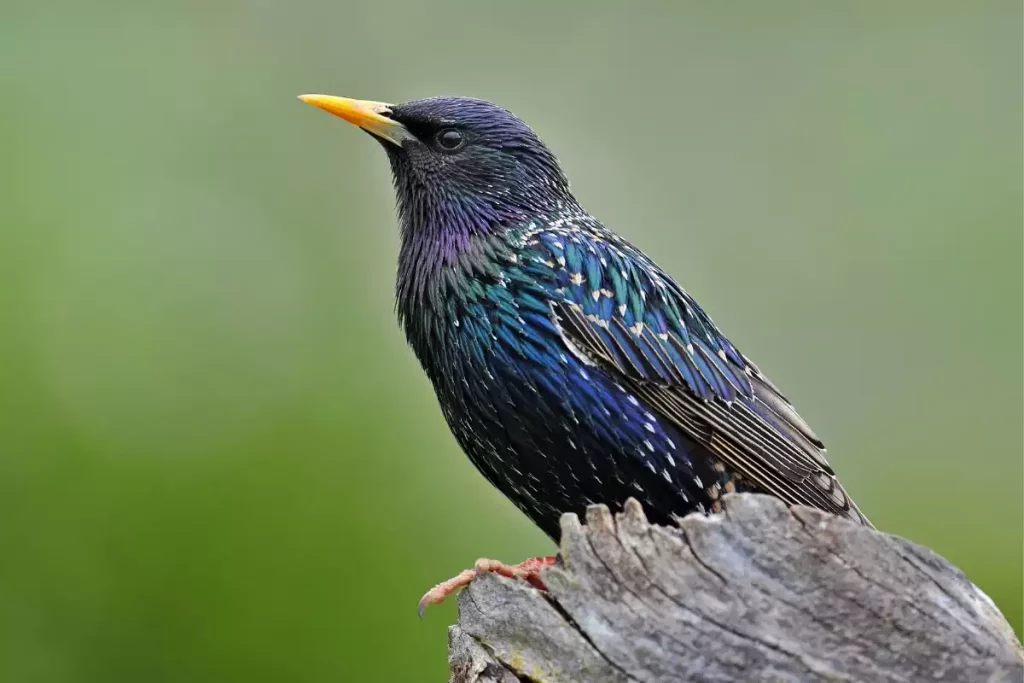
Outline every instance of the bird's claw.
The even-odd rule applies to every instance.
[[[420,598],[418,605],[418,616],[422,619],[425,610],[428,605],[439,604],[443,602],[447,597],[462,587],[468,585],[477,574],[476,569],[465,569],[456,576],[435,585]]]
[[[515,565],[507,565],[497,560],[481,558],[476,561],[473,568],[464,570],[455,576],[434,586],[422,596],[418,604],[418,616],[422,617],[427,606],[441,603],[449,596],[461,588],[466,586],[479,574],[493,572],[509,578],[518,578],[526,581],[540,590],[547,590],[539,574],[542,568],[554,564],[557,560],[557,556],[531,558]]]

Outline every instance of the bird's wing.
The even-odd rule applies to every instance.
[[[561,297],[553,305],[552,315],[569,350],[596,364],[632,390],[638,398],[670,420],[758,488],[791,503],[808,505],[868,523],[838,482],[824,456],[823,444],[786,398],[726,338],[694,300],[642,253],[610,233],[572,231],[541,232],[529,237],[537,267],[554,272]]]

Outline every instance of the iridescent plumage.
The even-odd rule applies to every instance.
[[[406,336],[434,386],[443,413],[455,437],[479,470],[550,536],[557,538],[559,515],[601,502],[617,508],[627,497],[637,497],[654,521],[717,508],[719,496],[733,490],[759,491],[868,523],[836,480],[817,436],[761,372],[723,335],[696,302],[649,258],[588,214],[575,199],[553,155],[523,122],[495,104],[464,98],[433,98],[391,107],[383,113],[402,128],[401,144],[383,140],[394,172],[402,234],[396,308]]]

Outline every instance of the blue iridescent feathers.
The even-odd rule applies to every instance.
[[[397,286],[397,312],[408,339],[434,387],[450,429],[477,468],[550,536],[557,537],[559,515],[600,501],[616,508],[629,496],[638,498],[656,522],[698,510],[713,511],[723,493],[735,490],[759,491],[868,523],[839,484],[825,459],[822,443],[773,385],[718,329],[699,305],[650,259],[588,214],[574,199],[553,155],[523,122],[495,104],[463,98],[436,98],[392,106],[389,116],[412,135],[400,146],[385,142],[395,178],[402,237]]]

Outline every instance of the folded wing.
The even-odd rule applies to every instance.
[[[593,229],[545,233],[532,236],[539,266],[556,270],[559,298],[552,306],[552,316],[568,348],[602,368],[652,409],[667,418],[757,488],[791,503],[812,506],[869,524],[839,483],[825,458],[822,443],[785,397],[724,337],[698,304],[648,258],[614,235]]]

